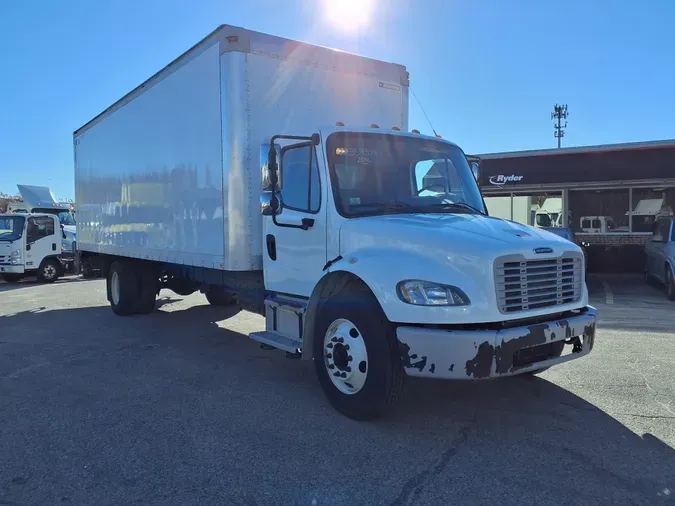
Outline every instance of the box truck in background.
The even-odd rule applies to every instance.
[[[79,247],[82,261],[96,266],[105,278],[111,310],[121,316],[151,312],[160,289],[167,288],[183,295],[201,291],[213,305],[236,305],[264,316],[265,328],[250,335],[253,340],[313,362],[324,393],[335,408],[355,420],[376,417],[397,401],[406,375],[451,379],[481,379],[536,372],[591,352],[596,320],[583,279],[583,255],[576,245],[532,228],[486,216],[481,195],[464,153],[454,143],[408,131],[408,75],[405,67],[230,26],[222,26],[190,50],[74,133],[75,173]],[[426,187],[424,181],[431,170],[435,177]]]

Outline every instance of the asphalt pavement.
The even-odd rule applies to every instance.
[[[675,303],[667,302],[662,292],[636,278],[591,279],[590,289],[601,318],[595,349],[589,356],[556,367],[538,376],[479,382],[449,382],[408,379],[399,408],[389,418],[357,424],[333,411],[322,395],[310,363],[286,359],[284,352],[263,350],[245,335],[263,326],[261,317],[208,306],[201,294],[184,297],[163,291],[156,311],[148,316],[114,317],[106,302],[104,281],[67,278],[50,286],[32,283],[0,284],[0,504],[285,504],[328,505],[553,504],[654,504],[675,502]]]

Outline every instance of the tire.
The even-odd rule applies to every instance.
[[[319,308],[313,340],[313,351],[315,367],[319,382],[329,402],[337,411],[354,420],[368,420],[380,417],[392,408],[401,395],[405,376],[394,326],[387,319],[379,304],[368,288],[358,282],[353,282],[328,300]]]
[[[122,261],[117,260],[111,264],[109,271],[106,284],[108,300],[114,313],[120,316],[127,316],[135,314],[140,302],[140,282],[136,271],[133,267],[130,262]]]
[[[236,304],[236,298],[234,295],[219,288],[213,288],[205,292],[206,299],[211,305],[218,306],[230,306]]]
[[[61,264],[56,260],[52,258],[44,259],[40,265],[37,272],[37,278],[39,282],[44,283],[53,283],[60,277],[62,268]]]
[[[136,268],[140,285],[139,288],[139,298],[136,310],[136,314],[148,314],[154,311],[156,304],[158,280],[158,276],[153,268],[141,265]]]
[[[675,301],[675,277],[672,268],[669,266],[667,266],[665,275],[666,285],[666,294],[667,298],[671,301]]]
[[[15,283],[19,282],[22,278],[22,274],[15,274],[12,273],[8,274],[3,274],[2,277],[3,280],[8,283]]]
[[[179,279],[174,278],[164,287],[171,290],[178,295],[183,296],[187,296],[191,295],[197,291],[197,286],[192,282],[178,278]]]

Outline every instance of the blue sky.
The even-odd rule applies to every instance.
[[[238,2],[219,0],[89,0],[0,2],[0,45],[3,49],[0,85],[0,191],[15,192],[17,183],[49,185],[60,198],[74,196],[72,132],[190,47],[217,26],[226,23],[340,49],[406,65],[411,75],[411,85],[441,136],[459,143],[469,154],[555,147],[550,112],[556,102],[569,104],[569,126],[562,144],[568,146],[675,138],[675,67],[673,63],[675,4],[672,0],[651,0],[639,3],[613,0],[472,0],[375,0],[370,25],[355,31],[347,29],[355,17],[346,16],[339,26],[325,21],[325,4],[334,0],[250,0]],[[418,105],[411,99],[411,127],[431,132]],[[350,0],[336,0],[339,6]]]

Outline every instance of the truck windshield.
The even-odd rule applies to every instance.
[[[62,212],[59,212],[58,215],[59,220],[61,224],[68,226],[75,226],[76,224],[74,217],[70,212],[66,211]]]
[[[20,239],[23,234],[25,219],[23,216],[0,216],[0,241],[14,241]]]
[[[339,132],[331,134],[327,140],[328,160],[336,206],[339,213],[346,217],[400,213],[476,213],[485,214],[482,198],[464,153],[457,147],[446,142],[388,134]]]

